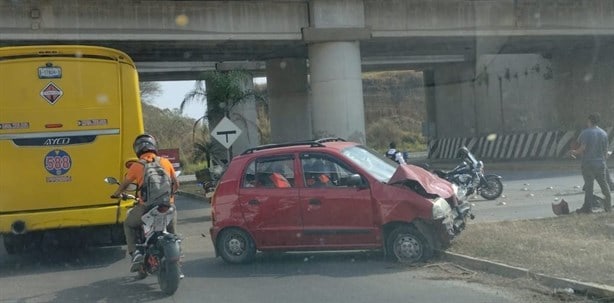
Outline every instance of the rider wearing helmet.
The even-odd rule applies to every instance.
[[[143,255],[136,248],[136,232],[142,225],[141,217],[146,211],[145,201],[139,198],[139,203],[128,212],[124,225],[124,232],[127,244],[128,252],[132,257],[132,263],[131,272],[138,270],[140,264],[143,260]],[[142,134],[137,136],[133,144],[133,148],[136,155],[139,159],[149,162],[154,161],[157,156],[158,151],[156,139],[152,135],[146,134]],[[121,194],[130,184],[136,183],[140,189],[143,183],[144,171],[144,165],[136,165],[141,162],[133,161],[128,170],[123,181],[111,198],[119,198]],[[179,186],[172,163],[166,158],[160,157],[160,164],[172,179],[172,193],[176,192]],[[168,225],[167,230],[172,233],[175,233],[176,211],[175,212],[175,217]],[[174,204],[174,197],[171,196],[171,204]],[[139,190],[136,194],[139,195]]]
[[[406,164],[406,161],[404,156],[401,152],[396,149],[396,143],[392,141],[389,145],[389,149],[386,153],[386,157],[387,157],[396,162],[399,164]]]
[[[468,164],[474,165],[474,166],[478,164],[478,162],[477,160],[470,151],[467,147],[463,146],[457,151],[457,157],[462,159],[465,160],[469,160],[470,163]]]

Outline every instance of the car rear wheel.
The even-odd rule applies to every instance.
[[[423,235],[416,229],[412,226],[404,225],[396,228],[388,235],[386,242],[386,250],[389,257],[401,263],[410,264],[426,260],[432,256],[433,250]]]
[[[222,231],[218,238],[218,251],[222,258],[228,263],[236,264],[247,263],[253,260],[256,251],[254,242],[251,236],[243,230],[236,228],[230,228]]]

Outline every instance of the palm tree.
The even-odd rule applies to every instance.
[[[236,105],[254,98],[258,102],[266,102],[262,94],[255,90],[251,89],[245,90],[243,84],[246,78],[252,79],[252,75],[244,71],[233,71],[225,72],[213,71],[204,73],[201,78],[195,82],[194,89],[186,94],[180,105],[180,111],[183,111],[188,104],[194,102],[200,102],[206,104],[205,114],[193,124],[193,138],[197,126],[202,120],[207,120],[209,126],[215,125],[224,117],[231,118],[236,121],[241,121],[247,129],[248,121],[240,113],[231,112]],[[214,155],[221,158],[223,156],[212,151],[220,149],[215,148],[216,143],[211,142],[208,144],[198,144],[195,148],[199,149],[201,153]],[[258,125],[254,125],[261,135],[262,131]]]

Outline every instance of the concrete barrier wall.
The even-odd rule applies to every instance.
[[[568,152],[575,142],[581,130],[571,130],[569,131],[542,131],[508,134],[493,134],[476,137],[465,137],[443,138],[432,140],[429,145],[428,155],[429,159],[452,159],[457,158],[457,150],[463,146],[465,146],[480,159],[503,160],[523,160],[554,159],[568,157]],[[610,150],[614,149],[614,140],[613,127],[610,127],[605,130],[609,133]]]

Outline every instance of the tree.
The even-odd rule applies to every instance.
[[[252,89],[246,90],[241,83],[247,78],[251,79],[252,75],[244,71],[234,71],[224,72],[214,71],[212,72],[207,72],[202,75],[202,79],[196,81],[194,89],[186,94],[180,105],[181,112],[188,104],[194,102],[206,103],[205,117],[210,123],[220,121],[224,116],[229,117],[233,107],[253,97],[259,102],[265,101],[261,94]]]
[[[259,102],[265,102],[265,98],[255,90],[243,88],[245,79],[252,79],[252,75],[244,71],[234,71],[224,72],[214,71],[203,74],[201,79],[196,81],[195,85],[193,90],[187,93],[180,105],[180,111],[183,111],[188,104],[194,102],[200,102],[206,104],[204,116],[197,120],[193,127],[193,135],[200,120],[206,119],[209,125],[215,125],[224,117],[231,117],[232,110],[235,106],[252,98]],[[199,144],[196,148],[200,148],[202,153],[207,154],[212,154],[217,157],[222,158],[223,156],[216,151],[220,150],[214,146],[217,145],[210,141],[211,144]],[[234,112],[232,119],[245,121],[244,117]],[[263,133],[257,125],[255,125],[259,133]],[[212,153],[214,149],[216,152]]]
[[[155,97],[159,97],[162,93],[161,85],[157,82],[139,82],[140,90],[141,102],[148,104],[152,104]]]
[[[182,162],[186,160],[191,160],[194,156],[192,146],[193,140],[201,140],[199,133],[194,139],[191,135],[190,131],[194,122],[194,119],[182,116],[178,109],[171,110],[169,109],[161,109],[149,104],[145,103],[142,105],[144,127],[146,132],[153,135],[157,140],[160,148],[179,148],[181,154]]]

